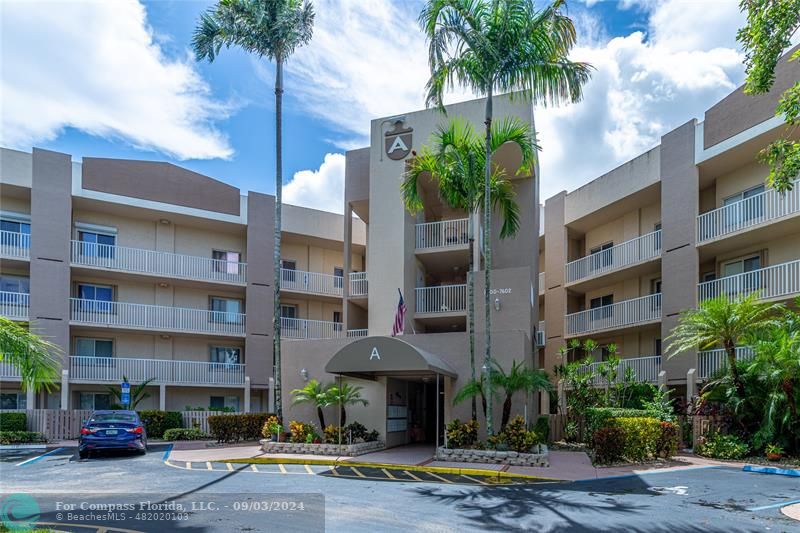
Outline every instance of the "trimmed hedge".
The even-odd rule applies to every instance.
[[[655,457],[657,453],[658,443],[661,437],[662,432],[660,420],[655,418],[639,417],[622,417],[613,419],[616,426],[620,428],[624,431],[625,439],[623,454],[625,458],[632,462],[638,462]]]
[[[37,443],[45,443],[46,439],[42,433],[25,431],[0,431],[0,445]]]
[[[658,413],[652,411],[632,409],[610,408],[590,408],[586,410],[586,423],[587,435],[591,437],[600,429],[614,424],[613,419],[622,418],[654,418],[658,419]]]
[[[6,412],[4,413],[0,413],[0,431],[5,432],[24,432],[27,428],[27,417],[25,412]]]
[[[143,423],[147,433],[148,438],[161,439],[166,431],[170,429],[180,429],[184,426],[181,412],[153,410],[138,411],[139,416]]]
[[[259,440],[262,435],[262,429],[268,417],[273,415],[266,413],[248,413],[246,414],[220,415],[213,415],[208,417],[208,421],[210,433],[219,442],[236,442],[242,440]]]
[[[533,429],[533,430],[537,435],[540,439],[542,443],[546,443],[550,442],[550,424],[548,416],[539,416]]]
[[[194,428],[173,428],[165,431],[163,436],[164,440],[170,441],[187,440],[198,440],[211,439],[210,435],[203,433],[200,429]]]
[[[620,461],[623,459],[625,447],[625,432],[621,427],[615,426],[611,426],[602,428],[596,431],[593,436],[595,457],[595,462],[599,464],[612,464]]]

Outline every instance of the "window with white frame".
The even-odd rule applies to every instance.
[[[590,250],[590,271],[609,266],[613,263],[613,257],[611,248],[614,246],[613,242],[608,242]]]
[[[218,297],[210,297],[210,309],[212,312],[211,320],[215,322],[221,322],[225,323],[238,324],[242,323],[243,302],[239,299],[235,299]]]
[[[21,248],[30,248],[30,233],[31,229],[30,222],[30,216],[25,214],[8,212],[0,212],[0,245]]]
[[[29,277],[4,274],[0,276],[0,292],[30,294],[30,282]]]
[[[239,275],[239,264],[241,260],[241,253],[236,251],[214,250],[212,252],[212,257],[214,260],[214,271],[234,275]]]
[[[80,409],[93,410],[97,410],[110,409],[112,403],[112,399],[110,393],[90,392],[79,392],[79,401]]]
[[[214,409],[230,409],[234,411],[239,411],[239,396],[210,396],[209,408]]]
[[[112,304],[114,300],[114,291],[112,286],[86,283],[78,283],[76,291],[77,296],[80,300],[80,308],[85,311],[112,312]]]
[[[760,218],[764,212],[764,197],[759,195],[765,192],[765,186],[761,184],[727,197],[723,201],[723,206],[737,205],[726,210],[725,215],[725,223],[728,225],[734,225]]]
[[[237,347],[217,346],[211,346],[211,363],[240,364],[241,362],[241,348]]]
[[[74,355],[83,357],[104,358],[110,358],[114,356],[113,344],[113,340],[109,339],[87,338],[79,337],[75,339],[75,353]]]
[[[108,228],[91,224],[76,223],[77,239],[80,243],[80,254],[87,257],[93,257],[109,259],[113,259],[115,255],[116,237],[116,228]]]
[[[0,409],[27,409],[27,397],[26,393],[20,392],[11,392],[9,393],[0,393]]]

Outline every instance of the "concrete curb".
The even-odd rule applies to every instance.
[[[748,472],[777,475],[783,475],[793,477],[800,477],[800,469],[788,469],[755,465],[745,465],[742,471]]]
[[[0,450],[43,450],[47,449],[47,444],[16,444],[12,445],[0,445]]]
[[[220,463],[243,464],[290,464],[346,467],[351,466],[367,468],[380,468],[405,470],[419,472],[426,472],[463,475],[471,475],[487,477],[525,479],[529,479],[550,482],[564,483],[564,480],[493,470],[470,468],[410,465],[390,463],[374,463],[358,461],[346,461],[319,459],[285,458],[256,458],[252,459],[237,459],[210,461]]]

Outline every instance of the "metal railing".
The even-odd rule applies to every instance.
[[[742,200],[699,215],[697,219],[697,242],[700,243],[788,215],[800,212],[800,180],[794,180],[793,189],[783,194],[771,189]]]
[[[246,283],[246,263],[158,251],[109,245],[71,240],[71,260],[72,264],[108,269],[142,273],[197,280]]]
[[[29,259],[30,255],[30,234],[0,230],[0,256],[11,258]]]
[[[468,236],[468,218],[458,219],[416,224],[416,232],[415,245],[417,250],[433,248],[450,247],[466,245],[469,243]]]
[[[617,368],[617,376],[613,383],[618,383],[623,381],[628,370],[630,368],[632,372],[633,380],[638,383],[648,382],[652,383],[656,383],[661,369],[662,356],[658,355],[656,356],[643,356],[631,358],[622,358]],[[600,385],[605,382],[604,378],[597,375],[599,368],[608,363],[600,362],[596,362],[586,367],[580,367],[579,374],[591,373],[596,375],[593,381],[593,385]]]
[[[0,291],[0,316],[15,320],[27,320],[29,315],[30,295],[27,293]]]
[[[545,294],[546,290],[545,285],[545,273],[541,271],[538,275],[538,294],[541,295]]]
[[[364,328],[362,329],[351,329],[347,331],[347,337],[350,338],[357,338],[364,337],[368,336],[368,329]]]
[[[415,289],[416,299],[416,303],[415,312],[420,314],[431,313],[442,313],[461,312],[466,310],[467,299],[466,296],[466,284],[460,284],[456,285],[448,285],[433,287],[421,287]]]
[[[613,304],[566,315],[565,320],[566,335],[578,335],[603,330],[621,328],[654,321],[661,320],[661,293],[627,300]]]
[[[0,378],[4,379],[21,380],[21,374],[18,368],[7,361],[0,361]]]
[[[713,376],[717,372],[723,369],[727,368],[727,354],[723,348],[697,352],[697,374],[699,379],[707,379]],[[754,352],[750,346],[736,347],[736,358],[740,361],[752,359]]]
[[[281,317],[281,339],[314,339],[341,338],[345,336],[345,331],[342,323],[330,321],[314,320],[291,318]]]
[[[538,347],[542,347],[546,345],[545,322],[540,320],[538,326],[536,333],[536,344]]]
[[[740,274],[729,276],[698,284],[698,298],[702,301],[724,295],[730,300],[745,296],[754,292],[758,292],[760,298],[767,299],[786,297],[800,293],[800,259]]]
[[[612,247],[565,264],[565,274],[567,283],[621,269],[660,256],[662,249],[662,234],[660,229],[627,241]]]
[[[349,293],[351,297],[360,297],[368,295],[368,281],[366,272],[353,272],[349,274]]]
[[[70,298],[71,320],[77,323],[117,327],[129,327],[163,331],[193,332],[240,336],[245,334],[245,314],[240,313],[154,305],[103,301],[75,298]]]
[[[154,383],[182,383],[235,386],[244,384],[245,365],[236,363],[222,363],[182,360],[171,360],[115,357],[69,356],[69,371],[70,381],[106,382],[120,383],[124,377],[134,383],[152,379]]]
[[[342,296],[343,292],[343,277],[329,274],[317,273],[291,269],[281,268],[281,289],[318,294],[338,296]]]

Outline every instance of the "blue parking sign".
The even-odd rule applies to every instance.
[[[124,381],[121,385],[121,402],[123,406],[128,407],[130,403],[130,384]]]

